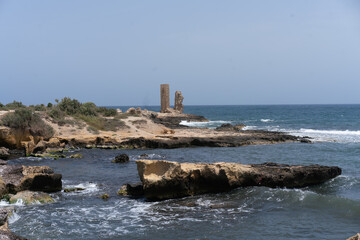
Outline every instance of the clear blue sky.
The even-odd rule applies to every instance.
[[[78,0],[51,1],[47,0],[0,0],[0,102],[7,103],[15,99],[27,104],[46,103],[67,96],[83,101],[92,101],[99,105],[159,105],[159,84],[170,83],[171,104],[175,90],[182,90],[184,97],[184,104],[191,105],[226,104],[293,104],[360,103],[360,1],[356,0],[241,0],[214,1],[210,0],[162,1],[108,0],[104,1]]]

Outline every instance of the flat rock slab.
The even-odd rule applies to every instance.
[[[144,194],[147,199],[152,200],[161,200],[208,193],[226,192],[239,187],[252,186],[264,186],[273,188],[277,187],[296,188],[300,188],[312,185],[320,184],[341,174],[341,170],[339,167],[314,165],[306,166],[293,166],[282,164],[270,163],[246,165],[235,163],[215,163],[211,164],[203,163],[182,163],[159,160],[136,160],[139,176],[143,184]]]

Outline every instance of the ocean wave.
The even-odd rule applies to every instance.
[[[308,136],[314,139],[312,140],[314,141],[337,142],[347,143],[350,142],[354,143],[356,142],[360,142],[360,131],[342,130],[324,130],[310,129],[302,128],[298,130],[285,130],[285,131],[290,133],[291,134],[301,136]]]
[[[87,194],[97,192],[99,189],[98,185],[96,183],[86,182],[87,183],[82,183],[75,185],[67,185],[63,187],[69,189],[76,188],[80,188],[85,189],[85,190],[73,192],[65,193],[68,194]]]
[[[210,128],[215,128],[221,126],[223,124],[227,123],[231,123],[231,121],[224,121],[220,120],[218,121],[200,122],[192,122],[184,121],[184,120],[180,122],[180,126],[181,125],[192,127]]]
[[[10,203],[4,200],[1,200],[0,203],[0,207],[15,206],[25,206],[25,204],[22,199],[18,199],[15,203]]]
[[[273,122],[275,120],[269,119],[261,119],[261,122]]]

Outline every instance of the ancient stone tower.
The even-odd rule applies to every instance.
[[[182,95],[181,91],[176,91],[175,94],[175,98],[174,109],[180,113],[183,113],[183,102],[182,104],[184,97]]]
[[[161,99],[161,113],[166,113],[170,107],[169,89],[169,84],[162,84],[160,85]]]

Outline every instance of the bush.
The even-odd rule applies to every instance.
[[[75,115],[75,114],[80,112],[81,103],[77,100],[66,97],[62,99],[58,105],[59,109],[67,114],[71,115]]]
[[[117,113],[116,109],[114,109],[103,107],[98,107],[98,112],[102,114],[103,116],[107,117],[116,116],[117,114]]]
[[[86,116],[97,116],[97,107],[94,103],[90,102],[86,102],[88,103],[81,104],[80,110],[80,114],[82,114]]]
[[[42,105],[35,105],[34,108],[35,111],[46,111],[46,108],[44,104],[40,104]]]
[[[65,115],[66,114],[57,107],[53,108],[48,112],[48,114],[49,116],[55,120],[59,121],[60,120],[64,119]]]
[[[32,135],[35,136],[41,136],[47,139],[53,136],[54,132],[53,128],[47,124],[42,120],[38,114],[32,112],[31,110],[27,109],[18,109],[14,111],[16,112],[9,113],[4,116],[1,122],[4,125],[14,129],[18,129],[23,131],[28,130],[29,130]]]
[[[53,106],[53,104],[49,102],[47,105],[48,108],[52,108]]]
[[[9,109],[13,109],[24,108],[27,107],[21,103],[23,102],[18,102],[14,100],[12,103],[5,104],[7,105],[5,106]]]
[[[1,102],[0,104],[0,108],[3,108],[4,106]]]

